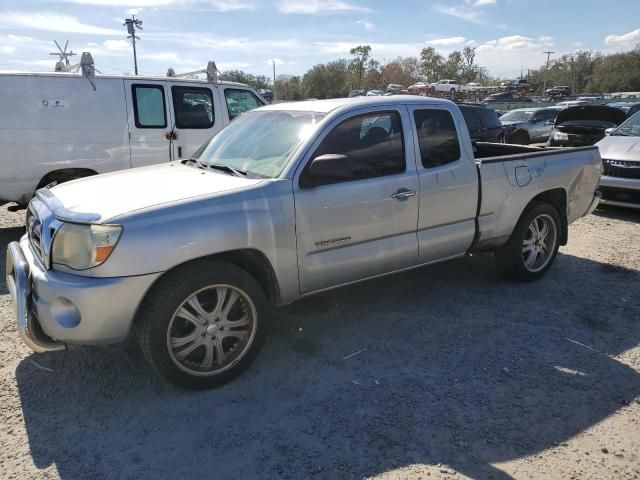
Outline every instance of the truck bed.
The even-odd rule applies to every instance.
[[[547,195],[557,195],[566,206],[567,225],[581,217],[588,209],[593,196],[593,185],[597,185],[602,170],[602,166],[598,148],[594,146],[574,148],[556,148],[550,149],[526,146],[505,144],[494,144],[478,142],[473,144],[480,185],[478,212],[478,232],[474,249],[492,248],[507,241],[518,219],[528,203],[543,192]]]

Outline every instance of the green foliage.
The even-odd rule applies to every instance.
[[[347,60],[340,59],[323,64],[318,64],[311,68],[303,77],[304,92],[307,98],[316,98],[320,99],[344,97],[348,95],[349,89],[348,81],[349,73]]]
[[[236,70],[232,70],[221,73],[219,77],[220,80],[237,82],[246,84],[251,86],[257,89],[265,89],[271,87],[271,82],[269,78],[263,75],[255,75],[246,73],[242,71]]]
[[[605,57],[594,67],[593,72],[588,81],[588,89],[601,92],[605,91],[609,92],[640,91],[640,48],[638,47],[630,52],[611,55]]]

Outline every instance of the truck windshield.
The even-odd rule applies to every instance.
[[[637,113],[627,120],[611,134],[614,136],[633,136],[640,137],[640,113]]]
[[[282,172],[296,148],[300,143],[313,133],[318,122],[324,117],[323,113],[287,111],[255,111],[246,113],[232,122],[198,151],[194,157],[203,163],[229,167],[265,178],[275,178]]]

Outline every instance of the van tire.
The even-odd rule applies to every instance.
[[[263,290],[255,279],[244,270],[232,264],[217,261],[213,262],[204,261],[181,268],[161,279],[144,301],[139,313],[140,339],[141,347],[146,359],[158,375],[176,386],[194,390],[214,388],[229,382],[246,370],[258,354],[265,338],[266,297]]]
[[[504,245],[494,250],[494,256],[497,268],[505,276],[520,281],[528,282],[536,280],[542,277],[554,262],[560,245],[561,231],[561,224],[560,217],[556,209],[548,203],[536,201],[530,204],[519,220],[508,242]],[[544,227],[547,230],[543,240]]]

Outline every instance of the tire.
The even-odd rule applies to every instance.
[[[450,92],[453,96],[456,92],[456,89],[454,88],[453,87],[450,91]]]
[[[145,357],[155,371],[164,379],[177,386],[189,389],[206,389],[221,386],[238,376],[251,364],[263,344],[265,335],[266,297],[263,290],[254,278],[245,271],[234,265],[221,262],[203,262],[185,267],[170,275],[151,291],[143,303],[140,316],[140,342]]]
[[[533,202],[520,218],[508,242],[504,245],[494,250],[494,255],[497,268],[503,275],[516,280],[528,282],[541,278],[552,265],[557,255],[560,244],[561,221],[558,213],[555,208],[545,202]],[[543,242],[541,237],[545,223],[548,229],[545,238],[548,242]]]
[[[524,131],[516,131],[509,139],[509,143],[513,144],[524,145],[529,145],[531,142],[530,138],[528,133]]]

